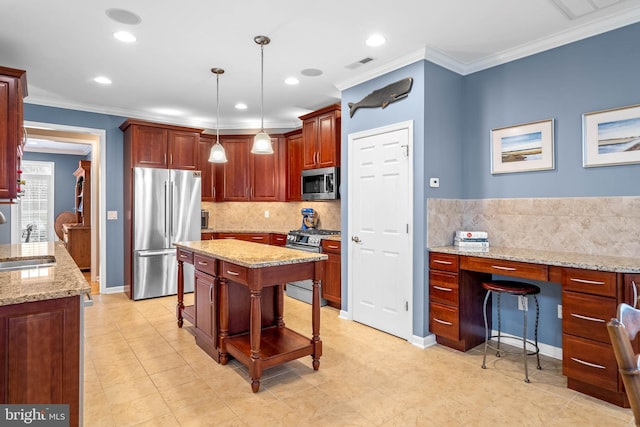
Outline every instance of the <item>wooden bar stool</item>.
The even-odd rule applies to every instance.
[[[508,280],[494,280],[481,283],[483,287],[487,292],[484,301],[483,310],[485,329],[485,344],[482,368],[486,370],[486,359],[488,347],[497,351],[496,357],[500,357],[502,352],[508,352],[500,349],[501,332],[500,315],[500,297],[502,293],[517,296],[521,296],[528,300],[528,296],[532,294],[536,307],[536,319],[534,331],[535,342],[527,341],[527,310],[523,310],[523,338],[512,338],[522,341],[522,350],[525,372],[525,382],[529,383],[527,360],[527,356],[536,355],[537,361],[537,369],[542,369],[540,363],[539,357],[538,336],[539,305],[536,295],[540,293],[540,289],[538,286],[523,282]],[[490,336],[487,314],[487,303],[492,293],[495,293],[497,297],[497,308],[498,322],[497,335]],[[497,346],[495,347],[489,344],[490,339],[497,338]],[[527,351],[527,345],[534,349],[531,351]]]

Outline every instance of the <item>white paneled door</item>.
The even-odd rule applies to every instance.
[[[412,171],[411,164],[412,142],[412,121],[349,135],[349,156],[348,219],[349,246],[348,250],[349,264],[349,309],[353,320],[408,340],[412,332],[412,193]]]

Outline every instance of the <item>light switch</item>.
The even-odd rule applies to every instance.
[[[118,218],[118,212],[116,211],[107,211],[107,220],[117,220]]]

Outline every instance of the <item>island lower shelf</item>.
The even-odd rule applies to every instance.
[[[286,327],[273,327],[262,329],[260,339],[260,358],[262,362],[262,367],[267,368],[303,357],[314,353],[314,346],[312,341],[308,338]],[[227,352],[245,366],[251,363],[251,347],[250,332],[226,338],[225,341]]]

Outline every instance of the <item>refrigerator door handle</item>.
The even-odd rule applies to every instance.
[[[174,194],[175,183],[174,181],[170,181],[169,183],[170,189],[169,210],[170,208],[170,237],[173,238],[175,234],[174,223],[175,217]]]
[[[165,181],[164,184],[164,234],[166,239],[168,236],[169,229],[167,212],[167,208],[169,204],[168,201],[168,181]]]
[[[176,253],[176,249],[174,248],[172,249],[151,250],[147,250],[137,251],[136,250],[138,257],[147,257],[163,255],[175,255]]]

